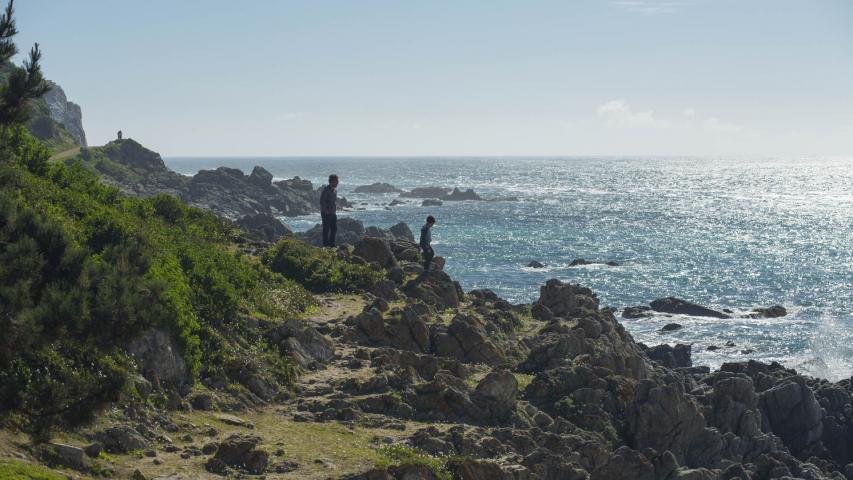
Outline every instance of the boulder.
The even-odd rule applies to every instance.
[[[396,239],[401,240],[407,240],[414,243],[414,237],[412,232],[409,226],[404,222],[400,222],[390,227],[389,231],[393,234]]]
[[[763,416],[763,426],[781,437],[785,444],[795,455],[820,442],[823,431],[823,411],[814,394],[802,376],[796,375],[779,382],[771,388],[761,393],[759,397],[759,406]]]
[[[369,185],[365,185],[357,186],[354,190],[355,193],[384,194],[389,193],[399,193],[403,191],[397,188],[390,184],[382,182],[377,182]]]
[[[458,282],[453,281],[445,272],[438,270],[431,270],[422,273],[416,278],[408,282],[403,288],[404,293],[409,297],[414,299],[418,299],[441,310],[458,307],[463,294],[462,289]]]
[[[353,255],[360,257],[369,262],[375,262],[383,268],[388,269],[396,267],[397,263],[393,253],[387,241],[379,238],[370,237],[366,236],[355,244]]]
[[[339,217],[337,223],[336,244],[341,245],[348,244],[353,245],[363,238],[365,234],[365,228],[362,222],[348,217]],[[322,246],[322,224],[317,224],[313,227],[305,232],[301,232],[294,234],[299,238],[306,242],[316,246]]]
[[[701,306],[697,304],[673,297],[667,297],[652,301],[650,305],[653,310],[666,313],[717,318],[723,319],[732,318],[724,313]]]
[[[190,373],[180,353],[179,347],[168,331],[164,329],[148,329],[129,343],[127,351],[130,356],[136,359],[141,368],[144,377],[154,384],[160,386],[183,386],[191,381]]]
[[[94,438],[103,445],[105,450],[111,453],[125,453],[137,450],[141,450],[149,447],[149,443],[139,432],[129,425],[119,424],[108,428],[102,431],[95,433]]]
[[[498,370],[491,372],[479,382],[471,398],[474,404],[488,412],[489,422],[494,423],[507,420],[514,413],[516,405],[516,397],[518,390],[518,382],[513,374],[505,370]]]
[[[253,474],[261,474],[266,467],[269,457],[267,453],[255,449],[262,439],[256,435],[242,434],[232,434],[220,443],[216,451],[214,458],[229,466],[244,469]]]
[[[529,262],[526,266],[530,268],[540,269],[545,268],[545,265],[537,261],[534,260]]]
[[[442,200],[436,199],[426,199],[422,201],[421,206],[442,206],[443,204]]]
[[[676,323],[668,323],[661,328],[662,333],[663,332],[667,332],[676,331],[681,329],[684,327],[680,324]]]
[[[42,445],[37,452],[40,458],[47,463],[51,465],[59,465],[80,471],[85,471],[87,468],[87,463],[85,451],[81,448],[69,445],[57,443]]]
[[[589,312],[596,312],[599,307],[598,301],[594,293],[588,288],[577,285],[564,283],[557,279],[552,279],[547,281],[545,285],[540,288],[540,296],[536,303],[546,307],[556,316],[569,318],[582,315]]]
[[[258,214],[244,216],[236,222],[243,230],[253,233],[263,240],[273,243],[284,236],[293,236],[292,230],[286,225],[269,213],[256,213]]]

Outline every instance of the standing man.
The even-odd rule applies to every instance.
[[[322,242],[324,247],[335,247],[335,240],[337,229],[336,202],[337,198],[336,193],[336,188],[339,182],[337,175],[333,174],[329,176],[329,183],[322,191],[320,199],[320,207],[322,222]]]
[[[431,262],[434,256],[434,252],[431,246],[431,229],[435,223],[435,218],[431,215],[426,218],[426,224],[421,229],[419,244],[424,256],[424,271],[429,272]]]

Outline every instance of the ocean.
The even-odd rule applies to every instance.
[[[185,175],[226,165],[249,173],[254,165],[262,165],[278,179],[298,176],[322,185],[330,172],[340,175],[339,194],[356,203],[354,210],[341,214],[384,228],[404,220],[416,234],[428,213],[438,218],[432,235],[435,252],[447,258],[446,270],[466,289],[490,288],[511,302],[530,302],[538,297],[538,287],[550,278],[580,283],[598,293],[602,306],[622,307],[646,304],[659,297],[674,296],[717,309],[730,309],[740,316],[754,308],[782,304],[789,315],[773,319],[718,319],[678,316],[620,320],[636,339],[648,345],[692,343],[694,364],[718,368],[723,362],[748,360],[775,361],[808,374],[834,380],[852,376],[853,367],[853,159],[628,158],[365,158],[165,158],[168,166]],[[472,188],[484,198],[517,197],[518,201],[445,202],[439,207],[420,207],[420,200],[409,199],[406,205],[385,208],[396,195],[353,194],[355,186],[384,181],[403,189],[424,186]],[[283,219],[293,230],[305,230],[319,222],[319,215]],[[617,262],[619,266],[595,265],[568,267],[574,258]],[[671,321],[684,325],[681,330],[660,334],[660,328]],[[525,267],[533,259],[546,265],[545,270]],[[722,347],[714,351],[705,350],[710,344]]]

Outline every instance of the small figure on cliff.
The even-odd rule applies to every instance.
[[[421,229],[419,244],[424,256],[424,271],[426,272],[430,270],[430,265],[434,256],[434,252],[431,246],[431,229],[435,223],[435,218],[431,215],[426,218],[426,224]]]
[[[335,247],[335,240],[337,229],[336,202],[336,188],[339,182],[337,175],[333,174],[329,176],[329,184],[323,188],[320,199],[320,206],[322,222],[322,242],[324,247]]]
[[[120,129],[117,133],[117,140],[122,140],[123,135],[121,130]]]

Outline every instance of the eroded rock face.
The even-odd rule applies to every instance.
[[[283,352],[303,368],[316,368],[329,362],[334,356],[334,345],[331,340],[320,333],[313,327],[299,320],[293,319],[287,321],[279,327],[269,332],[268,337],[273,344],[279,345]]]
[[[189,371],[181,355],[177,344],[168,331],[160,329],[149,329],[131,342],[127,348],[128,354],[136,359],[144,376],[155,385],[170,386],[182,386],[190,381]]]

